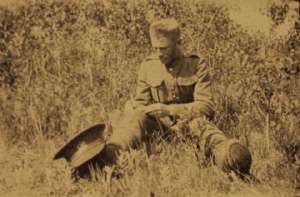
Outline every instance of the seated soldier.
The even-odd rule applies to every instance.
[[[106,164],[113,164],[117,161],[120,149],[125,150],[136,145],[144,140],[153,132],[158,129],[164,130],[175,128],[180,122],[184,122],[191,133],[199,139],[199,148],[207,158],[211,159],[220,168],[226,172],[233,171],[242,177],[250,174],[250,169],[252,160],[251,155],[248,149],[235,140],[229,139],[214,125],[209,121],[214,115],[210,83],[210,79],[207,66],[202,58],[195,55],[189,56],[185,56],[179,48],[178,44],[180,32],[178,22],[174,19],[162,19],[151,24],[150,31],[151,44],[155,52],[143,62],[139,71],[138,76],[136,95],[132,104],[128,104],[125,111],[126,117],[116,122],[112,119],[113,132],[104,149],[100,154],[100,158],[104,159]]]

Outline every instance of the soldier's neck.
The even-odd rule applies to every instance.
[[[175,70],[176,68],[176,62],[182,57],[182,53],[179,48],[175,48],[177,49],[175,50],[174,54],[169,62],[170,63],[165,64],[166,68],[166,69],[170,71],[171,70]]]

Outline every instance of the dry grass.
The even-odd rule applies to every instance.
[[[282,156],[274,153],[268,158],[262,158],[259,154],[258,148],[254,153],[254,161],[252,172],[263,182],[260,184],[247,184],[237,179],[229,180],[228,176],[213,166],[204,167],[196,158],[194,154],[194,150],[192,146],[184,143],[174,144],[161,143],[156,146],[156,153],[148,157],[145,150],[133,150],[129,153],[125,152],[120,159],[119,164],[114,168],[120,168],[124,176],[121,179],[111,178],[112,168],[105,168],[105,173],[97,172],[94,176],[98,178],[90,182],[82,180],[77,183],[72,183],[69,172],[69,168],[65,160],[53,161],[52,156],[58,147],[51,141],[44,141],[43,143],[35,144],[30,147],[12,147],[1,159],[1,164],[0,177],[1,185],[0,190],[1,196],[94,196],[150,196],[151,192],[157,196],[271,196],[276,196],[280,197],[289,196],[292,192],[291,182],[288,179],[287,174],[291,173],[291,169],[283,163],[278,167]]]
[[[50,0],[44,1],[33,0],[13,5],[0,4],[0,162],[0,196],[167,196],[289,196],[293,191],[293,168],[287,161],[282,148],[286,144],[292,142],[297,128],[300,106],[297,94],[297,78],[291,66],[295,59],[289,54],[288,41],[294,38],[292,34],[275,40],[262,34],[249,34],[229,18],[227,9],[215,3],[204,3],[200,1],[134,1],[98,0],[82,2],[78,0],[55,1]],[[125,176],[120,179],[111,178],[112,168],[106,168],[104,173],[95,172],[96,179],[90,182],[83,180],[74,184],[70,178],[69,167],[64,160],[52,161],[53,155],[66,141],[72,134],[107,118],[110,111],[122,109],[124,104],[134,93],[137,69],[139,64],[149,53],[148,25],[145,16],[150,9],[156,10],[162,16],[176,16],[183,25],[182,32],[182,47],[186,52],[200,53],[207,61],[212,77],[217,115],[214,121],[227,135],[238,138],[243,143],[248,146],[254,157],[252,172],[261,181],[261,185],[247,184],[235,179],[230,181],[227,176],[212,166],[205,167],[202,160],[198,161],[195,156],[193,145],[188,143],[155,143],[156,153],[148,157],[144,149],[131,151],[123,154],[117,167]]]

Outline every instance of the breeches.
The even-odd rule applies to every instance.
[[[227,138],[223,132],[219,130],[216,126],[204,118],[197,118],[195,119],[184,123],[184,126],[190,136],[196,140],[199,151],[204,154],[206,158],[211,159],[213,163],[226,172],[232,170],[244,174],[249,174],[250,167],[252,162],[251,155],[248,149],[240,144],[235,140]],[[136,110],[133,110],[121,118],[116,120],[112,120],[113,133],[107,143],[112,144],[121,149],[125,150],[131,147],[137,147],[140,143],[144,141],[155,132],[160,131],[159,133],[163,133],[168,130],[171,130],[177,127],[166,124],[159,119],[154,118]]]

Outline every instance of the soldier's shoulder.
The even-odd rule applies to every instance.
[[[148,76],[148,75],[152,75],[153,73],[160,72],[161,63],[158,57],[155,57],[154,55],[150,55],[146,57],[142,62],[140,66],[140,68],[139,70],[140,74],[144,74]]]
[[[141,65],[142,68],[147,67],[145,68],[149,67],[150,64],[152,68],[154,65],[155,67],[155,65],[160,63],[160,61],[158,57],[152,54],[148,56],[143,60],[143,61]]]
[[[151,54],[147,56],[144,60],[144,62],[155,61],[159,61],[159,57],[158,56],[154,54]]]

